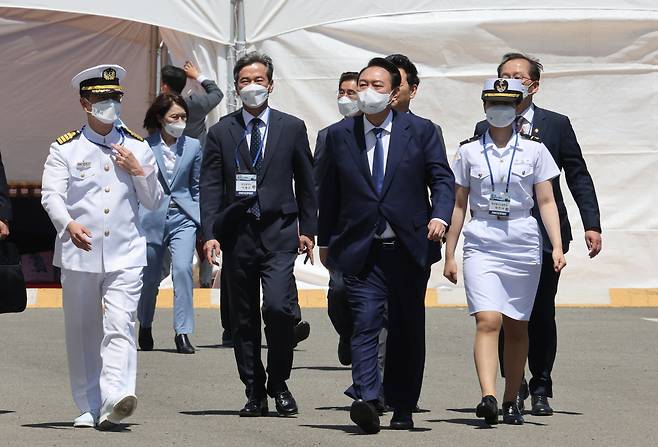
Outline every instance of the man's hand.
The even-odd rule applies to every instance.
[[[6,239],[9,235],[9,228],[7,223],[1,220],[0,221],[0,240],[2,240]]]
[[[299,241],[298,254],[302,254],[306,253],[306,257],[305,262],[310,259],[311,265],[314,265],[314,257],[313,253],[314,243],[310,238],[304,235],[299,235]]]
[[[214,259],[219,255],[221,251],[219,242],[214,239],[213,240],[209,240],[204,243],[203,249],[207,262],[210,264],[218,265],[218,262]]]
[[[199,77],[200,73],[198,69],[193,65],[191,61],[186,61],[183,67],[183,69],[188,78],[195,79],[195,80]]]
[[[599,254],[602,248],[602,238],[600,233],[594,230],[585,231],[585,239],[587,247],[589,251],[589,257],[593,258]]]
[[[91,240],[92,234],[90,230],[83,225],[78,223],[74,219],[67,225],[66,229],[69,233],[72,241],[76,247],[86,251],[91,251]]]
[[[428,225],[428,239],[432,241],[441,242],[445,234],[446,226],[437,219],[431,219]]]
[[[320,247],[319,249],[319,253],[320,261],[323,266],[329,270],[329,268],[327,265],[328,247]]]
[[[116,144],[112,144],[114,151],[114,159],[116,164],[123,169],[129,173],[133,176],[144,176],[145,174],[144,170],[139,162],[135,157],[133,153],[123,146]]]

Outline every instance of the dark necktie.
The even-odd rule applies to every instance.
[[[262,147],[262,137],[260,131],[260,123],[262,122],[259,118],[255,118],[251,121],[252,125],[250,145],[250,153],[252,164],[255,162],[254,166],[257,173],[259,171],[262,164],[262,158],[263,158],[261,149]],[[258,158],[257,162],[255,157],[259,157]]]
[[[251,120],[252,126],[250,144],[250,150],[249,150],[251,159],[257,174],[259,173],[262,163],[263,155],[261,149],[263,144],[259,126],[262,121],[258,117]],[[257,196],[254,204],[249,208],[247,212],[254,215],[258,220],[260,217],[260,208],[258,198]]]
[[[372,177],[377,193],[381,194],[384,178],[385,163],[384,158],[384,152],[382,139],[383,133],[383,128],[374,128],[373,131],[376,139],[373,157],[372,173]],[[376,234],[380,235],[386,230],[386,221],[383,216],[380,215],[377,223]]]

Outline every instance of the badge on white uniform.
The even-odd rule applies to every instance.
[[[489,200],[489,214],[497,216],[508,217],[510,214],[511,205],[510,202],[510,197],[508,192],[495,192],[495,191],[491,193]]]

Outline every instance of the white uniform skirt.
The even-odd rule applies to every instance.
[[[506,220],[500,220],[478,211],[475,217],[464,227],[464,264],[463,268],[465,287],[470,315],[482,311],[496,311],[516,320],[528,321],[532,311],[541,271],[542,249],[542,239],[536,219],[523,211],[519,217]]]

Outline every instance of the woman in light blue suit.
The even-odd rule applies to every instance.
[[[200,225],[199,192],[199,181],[202,152],[199,140],[182,135],[188,115],[188,107],[180,94],[164,93],[157,97],[147,112],[144,121],[144,126],[150,134],[147,140],[155,155],[159,170],[159,180],[166,194],[161,205],[156,211],[140,209],[140,220],[147,239],[148,264],[143,273],[143,286],[138,309],[138,318],[140,322],[139,341],[140,348],[145,351],[154,349],[151,329],[161,276],[163,259],[167,248],[171,251],[174,293],[174,320],[175,342],[178,353],[191,354],[195,351],[187,336],[194,332],[192,265],[197,229]]]

